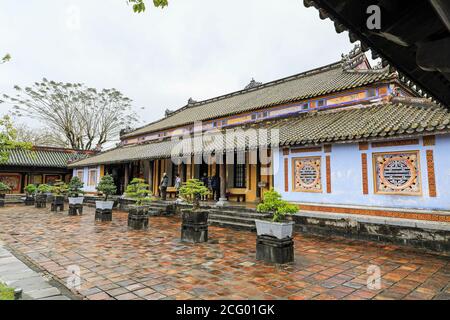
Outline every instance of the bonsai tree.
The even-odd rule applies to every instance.
[[[24,190],[27,194],[28,195],[30,196],[36,193],[37,189],[36,185],[32,184],[28,184],[24,189]]]
[[[135,200],[137,206],[141,206],[145,204],[147,204],[153,200],[149,197],[150,191],[148,190],[149,186],[150,185],[146,184],[144,179],[136,178],[134,178],[127,187],[126,189],[125,196],[131,198]]]
[[[257,211],[263,213],[272,213],[272,222],[281,222],[285,220],[285,216],[288,215],[294,214],[298,212],[298,208],[296,205],[290,204],[287,201],[283,200],[281,194],[272,189],[264,193],[264,201],[257,206]]]
[[[70,197],[79,197],[80,194],[84,194],[84,191],[81,189],[84,187],[84,183],[76,176],[73,176],[68,186],[68,192]]]
[[[64,196],[68,191],[68,186],[62,181],[61,180],[57,180],[51,188],[51,192],[56,196]]]
[[[110,175],[104,175],[101,179],[99,183],[96,188],[98,192],[102,193],[104,197],[104,201],[108,201],[108,196],[116,193],[117,189],[116,185],[114,184],[114,180],[112,176]]]
[[[202,196],[206,196],[210,194],[210,193],[207,187],[202,182],[197,179],[190,179],[185,183],[183,185],[179,191],[182,197],[188,201],[189,202],[193,204],[193,209],[194,211],[200,208],[200,206],[199,202]]]
[[[2,182],[0,182],[0,194],[4,194],[10,191],[11,189],[10,187]]]
[[[46,184],[41,184],[37,187],[37,191],[39,194],[43,194],[51,192],[51,186],[50,186]]]

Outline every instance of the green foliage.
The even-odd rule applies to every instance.
[[[32,145],[30,143],[20,142],[17,141],[17,131],[14,127],[11,119],[9,116],[5,116],[2,118],[0,118],[0,164],[7,162],[9,158],[9,154],[11,150],[18,149],[23,149],[27,150],[31,149]],[[0,103],[2,102],[0,99]]]
[[[3,58],[0,59],[0,64],[6,63],[7,62],[11,60],[11,56],[10,54],[6,54]]]
[[[133,5],[133,11],[136,13],[140,13],[145,11],[146,9],[145,0],[128,0],[128,3]],[[168,0],[153,0],[153,3],[155,7],[158,7],[163,8],[167,6],[168,6]]]
[[[51,189],[52,187],[46,184],[40,184],[37,189],[37,192],[41,194],[43,194],[51,192]]]
[[[115,194],[117,192],[117,188],[115,184],[114,185],[114,180],[112,176],[107,174],[102,177],[99,183],[96,188],[98,192],[100,192],[105,196],[104,201],[107,201],[109,195]]]
[[[9,287],[4,284],[0,282],[0,300],[14,300],[14,289]]]
[[[285,216],[290,214],[294,214],[298,212],[298,208],[296,205],[290,204],[286,201],[282,199],[281,194],[272,189],[264,193],[264,201],[257,206],[257,211],[264,213],[273,213],[272,222],[280,222],[284,220]]]
[[[132,199],[136,200],[136,205],[139,205],[138,206],[150,203],[153,199],[149,197],[150,192],[148,189],[150,184],[146,184],[144,179],[136,178],[134,178],[127,187],[126,189],[125,196]]]
[[[83,186],[84,188],[84,184],[77,176],[73,176],[68,186],[68,192],[70,197],[78,197],[80,193],[81,194],[84,194],[84,191],[82,191]]]
[[[33,184],[28,184],[24,189],[24,190],[28,195],[32,195],[32,194],[36,193],[37,189],[37,186]]]
[[[200,180],[196,179],[190,179],[185,183],[183,185],[179,191],[182,197],[185,199],[189,202],[193,204],[194,210],[198,208],[199,208],[199,201],[200,197],[205,196],[210,194],[210,193],[207,187]]]
[[[2,182],[0,182],[0,193],[5,193],[10,191],[11,189],[10,187]]]
[[[56,180],[56,181],[52,187],[51,185],[51,191],[53,195],[58,196],[62,196],[67,194],[68,190],[68,186],[64,182],[60,180]]]

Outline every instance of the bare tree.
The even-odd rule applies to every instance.
[[[70,146],[64,136],[62,136],[57,132],[53,132],[47,128],[41,128],[35,129],[28,126],[24,124],[16,125],[17,141],[22,142],[28,142],[35,146],[58,147],[65,148],[69,148]]]
[[[13,116],[29,116],[40,121],[53,132],[63,137],[70,147],[81,150],[90,150],[109,141],[117,140],[121,129],[133,126],[137,121],[137,116],[131,106],[131,100],[116,89],[105,89],[98,91],[79,83],[66,83],[50,81],[44,78],[42,82],[36,82],[33,86],[22,89],[18,86],[14,87],[18,93],[14,98],[3,94],[5,100],[13,105]]]

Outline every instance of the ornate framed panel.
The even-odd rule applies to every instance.
[[[401,151],[397,152],[387,152],[373,153],[373,159],[374,187],[375,193],[380,194],[409,195],[421,195],[422,193],[421,177],[420,172],[420,156],[419,151]]]
[[[314,156],[312,157],[300,157],[292,159],[292,183],[293,185],[292,190],[295,192],[315,192],[319,193],[322,192],[321,169],[321,156]]]
[[[21,186],[22,178],[21,174],[11,173],[1,173],[0,176],[0,182],[1,182],[7,185],[11,188],[11,193],[20,193],[21,189]]]

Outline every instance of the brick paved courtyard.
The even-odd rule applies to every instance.
[[[151,217],[149,231],[127,231],[127,214],[122,212],[114,213],[113,223],[95,223],[93,209],[85,207],[85,214],[81,217],[70,217],[65,213],[50,213],[49,209],[36,209],[32,207],[17,206],[0,208],[0,238],[15,252],[23,255],[61,282],[66,283],[68,265],[80,266],[82,281],[79,293],[87,299],[411,299],[450,299],[450,258],[426,253],[407,248],[361,241],[300,235],[295,236],[295,264],[277,267],[255,261],[255,233],[237,231],[215,227],[209,227],[211,241],[207,244],[195,245],[181,243],[179,239],[180,219],[173,217]],[[371,265],[380,266],[382,274],[382,288],[378,290],[367,290],[367,268]]]

